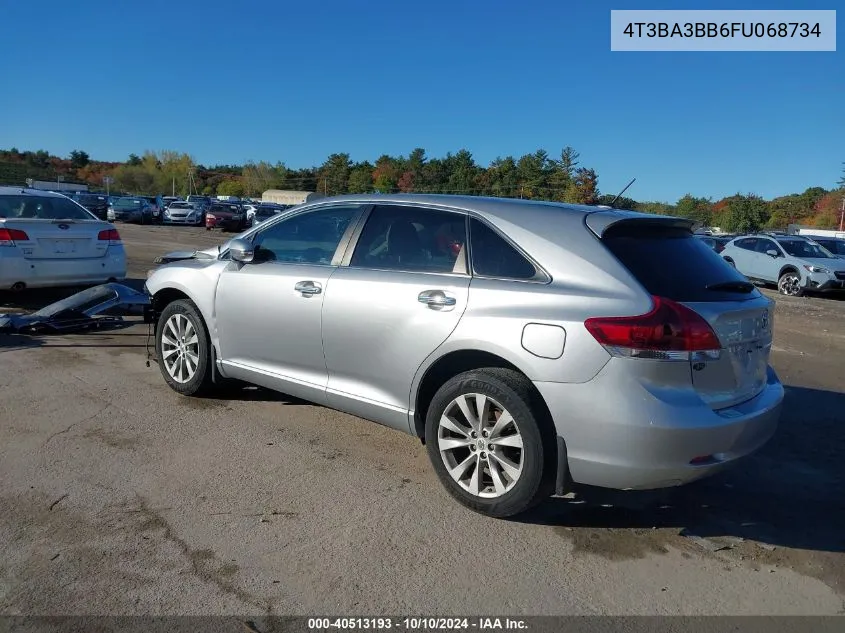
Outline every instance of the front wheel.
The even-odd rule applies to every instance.
[[[549,497],[553,492],[556,461],[556,445],[554,429],[530,382],[516,371],[494,368],[486,368],[459,374],[445,383],[431,401],[426,418],[426,444],[430,459],[442,484],[455,499],[472,510],[490,516],[502,518],[522,513]]]
[[[203,319],[195,305],[189,299],[173,301],[165,307],[159,318],[156,329],[156,352],[161,373],[168,385],[175,391],[184,395],[199,395],[208,390],[212,383],[212,372],[210,354],[210,342]]]
[[[801,279],[798,273],[794,272],[786,272],[779,278],[778,285],[778,289],[781,294],[788,296],[792,296],[799,297],[803,295],[804,290],[801,286]]]

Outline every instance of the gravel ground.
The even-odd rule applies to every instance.
[[[843,367],[845,302],[832,298],[777,298],[773,363],[789,390],[779,434],[761,452],[727,474],[674,491],[631,494],[584,490],[575,497],[554,500],[514,522],[489,520],[462,509],[439,486],[418,440],[359,419],[258,389],[202,400],[179,397],[165,386],[156,366],[145,367],[146,326],[140,324],[107,333],[53,337],[0,336],[0,614],[492,614],[842,614],[845,594],[845,392]],[[154,257],[166,251],[215,245],[225,238],[196,228],[121,226],[130,259],[131,284],[141,285]],[[2,309],[35,309],[70,291],[0,296]]]

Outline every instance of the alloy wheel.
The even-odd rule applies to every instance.
[[[779,279],[779,289],[782,294],[789,296],[797,296],[800,292],[800,280],[798,276],[794,274],[786,274]]]
[[[194,326],[188,317],[180,313],[176,313],[169,317],[162,331],[161,340],[161,346],[162,360],[169,375],[178,383],[186,383],[192,379],[196,373],[199,363],[199,339]]]
[[[445,409],[439,421],[437,438],[440,455],[451,477],[466,491],[475,496],[483,498],[497,498],[509,492],[517,483],[522,472],[524,460],[523,438],[511,414],[499,403],[484,394],[471,393],[458,396]]]

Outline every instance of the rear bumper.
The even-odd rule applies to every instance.
[[[558,434],[566,442],[569,472],[574,483],[624,490],[642,490],[678,486],[715,474],[762,447],[776,433],[785,389],[770,366],[765,389],[754,398],[742,404],[722,410],[713,410],[693,393],[653,393],[634,380],[619,380],[619,372],[607,377],[603,371],[589,383],[573,384],[534,382],[551,411]],[[691,464],[693,459],[710,455],[710,460]]]
[[[111,279],[122,280],[126,278],[127,272],[126,254],[121,246],[110,246],[105,256],[98,258],[76,259],[26,259],[22,257],[14,257],[0,258],[0,289],[9,289],[17,282],[24,282],[27,288],[42,288],[102,283]]]

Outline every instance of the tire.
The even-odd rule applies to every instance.
[[[804,293],[804,289],[800,286],[801,280],[800,276],[797,272],[791,271],[787,271],[780,276],[777,286],[779,293],[788,296],[801,297]]]
[[[165,307],[160,316],[156,328],[155,348],[161,373],[170,388],[183,395],[190,396],[202,395],[210,390],[212,383],[212,372],[209,336],[203,319],[195,305],[190,300],[183,299],[172,302]],[[182,356],[185,360],[185,365],[174,367],[169,359],[179,355],[180,351],[171,344],[165,343],[164,336],[170,341],[179,342],[180,324],[190,323],[190,327],[183,325],[181,331],[186,333]],[[196,343],[190,343],[195,334]],[[194,373],[188,372],[194,364]],[[180,363],[178,358],[173,362]]]
[[[459,374],[442,385],[431,401],[426,418],[425,433],[426,445],[430,460],[443,486],[461,504],[484,515],[500,518],[510,517],[526,511],[553,495],[556,470],[556,441],[554,427],[533,386],[522,374],[512,370],[496,368],[484,368]],[[490,443],[476,431],[471,430],[458,402],[463,396],[470,409],[476,413],[479,402],[486,398],[494,419],[489,420],[485,432],[495,432]],[[496,431],[496,408],[509,413],[513,421]],[[469,462],[458,480],[450,474],[450,469]],[[448,412],[453,425],[452,429],[442,426],[441,418]],[[447,447],[450,441],[465,444],[451,448]],[[518,476],[511,477],[515,465],[519,467]],[[455,427],[462,429],[463,436],[453,431]],[[522,444],[522,448],[516,448],[517,436]],[[498,482],[494,478],[493,469],[497,470]],[[441,439],[447,448],[441,450]]]

